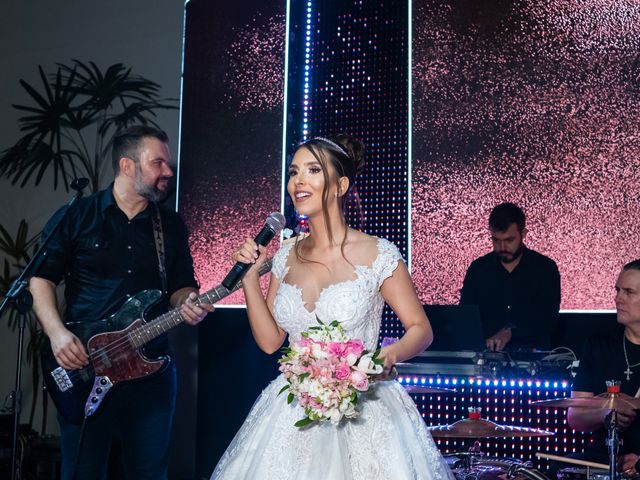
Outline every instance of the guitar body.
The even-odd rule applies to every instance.
[[[142,320],[136,320],[125,330],[98,334],[91,337],[87,345],[96,376],[107,376],[113,384],[126,381],[139,379],[157,372],[167,364],[167,358],[152,360],[148,359],[136,348],[129,343],[128,333],[142,325]],[[108,347],[116,343],[119,347]]]
[[[86,345],[90,358],[90,366],[77,370],[66,370],[59,366],[50,350],[42,355],[42,365],[46,387],[61,416],[70,422],[79,423],[96,411],[111,388],[119,383],[137,380],[154,374],[162,370],[168,363],[169,358],[148,359],[142,355],[140,349],[148,342],[183,322],[178,307],[148,322],[145,319],[145,313],[161,299],[161,292],[157,290],[145,290],[129,298],[115,314],[106,319],[74,325],[70,330]],[[197,303],[214,304],[242,286],[240,281],[234,287],[230,290],[220,285],[199,296]],[[260,276],[271,270],[270,259],[259,270]]]
[[[141,352],[134,332],[144,325],[144,313],[160,299],[162,292],[155,290],[145,290],[129,298],[116,314],[104,320],[78,325],[74,332],[85,344],[90,357],[90,365],[80,370],[66,370],[59,367],[50,349],[43,357],[42,363],[46,387],[61,416],[71,423],[81,423],[85,417],[94,413],[109,390],[119,383],[140,379],[161,371],[168,363],[168,358],[148,359]]]

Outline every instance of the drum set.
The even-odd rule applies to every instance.
[[[501,425],[480,417],[481,409],[470,407],[468,417],[449,425],[440,425],[427,427],[434,438],[464,438],[477,440],[468,451],[445,455],[445,459],[457,480],[550,480],[545,474],[533,468],[532,462],[524,462],[514,459],[487,456],[480,451],[479,439],[519,437],[537,437],[555,435],[549,431],[521,426]],[[575,465],[558,471],[557,477],[561,480],[605,480],[621,478],[617,470],[617,459],[620,440],[616,419],[617,412],[625,408],[640,409],[640,399],[620,393],[620,382],[607,382],[607,392],[596,396],[561,398],[531,402],[541,407],[607,409],[611,411],[607,418],[607,443],[610,461],[608,465],[538,452],[535,457]],[[457,394],[454,390],[435,387],[406,385],[405,388],[409,394]]]

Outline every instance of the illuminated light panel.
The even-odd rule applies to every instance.
[[[365,219],[363,231],[393,241],[408,262],[409,200],[410,182],[409,145],[409,44],[407,28],[409,13],[409,2],[328,2],[308,1],[299,13],[299,29],[303,41],[298,43],[299,54],[293,55],[304,65],[297,79],[300,109],[296,111],[295,128],[300,130],[304,138],[329,135],[344,132],[362,140],[366,148],[366,168],[359,176],[357,186]],[[385,309],[380,337],[400,337],[405,330],[390,309]],[[293,217],[292,211],[284,211],[287,218]]]
[[[565,417],[566,409],[538,408],[531,405],[532,401],[569,396],[572,385],[566,381],[539,379],[490,379],[458,376],[400,375],[397,381],[403,385],[415,385],[457,387],[455,395],[431,394],[411,394],[426,425],[450,424],[468,417],[468,408],[473,406],[482,408],[482,418],[502,424],[529,427],[552,431],[557,434],[550,437],[509,438],[499,439],[480,439],[482,451],[488,455],[513,458],[532,461],[537,468],[544,469],[548,468],[548,462],[534,457],[535,453],[540,452],[557,453],[561,455],[584,450],[589,440],[589,435],[575,432],[567,425]],[[467,439],[436,439],[436,443],[443,453],[453,453],[466,450],[472,443]]]

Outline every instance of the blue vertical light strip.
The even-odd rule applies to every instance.
[[[183,15],[182,49],[180,73],[179,113],[178,122],[178,135],[176,149],[177,163],[176,182],[175,205],[175,210],[177,213],[179,206],[180,174],[181,145],[182,125],[183,94],[184,84],[184,70],[186,34],[186,16],[187,14],[186,9],[190,0],[186,0],[184,4]]]
[[[407,189],[407,219],[407,267],[411,273],[412,251],[412,0],[408,0],[408,49],[407,47],[408,55],[407,63],[408,65],[408,95],[407,116],[408,128],[407,132],[408,136],[408,144],[407,175],[408,182]]]
[[[287,193],[286,188],[287,135],[288,133],[287,111],[288,99],[288,83],[289,61],[290,47],[289,43],[290,33],[290,24],[291,20],[290,16],[291,12],[291,0],[287,0],[286,7],[285,30],[285,47],[284,70],[284,86],[283,101],[282,124],[282,129],[283,133],[282,138],[281,180],[281,204],[280,211],[285,212],[285,201]]]
[[[310,100],[310,80],[311,36],[311,26],[312,22],[311,20],[312,2],[307,0],[306,16],[305,43],[304,81],[303,98],[303,139],[306,140],[309,133],[309,129],[308,116]]]

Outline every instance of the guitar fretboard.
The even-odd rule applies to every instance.
[[[179,308],[176,308],[135,329],[128,333],[129,340],[135,348],[139,348],[155,338],[184,322],[184,320],[180,314]],[[234,288],[230,290],[222,285],[219,285],[208,291],[200,295],[197,300],[197,303],[204,303],[213,304],[224,298],[242,287],[242,282],[238,282]],[[260,276],[270,271],[272,264],[271,258],[265,262],[259,271]]]

